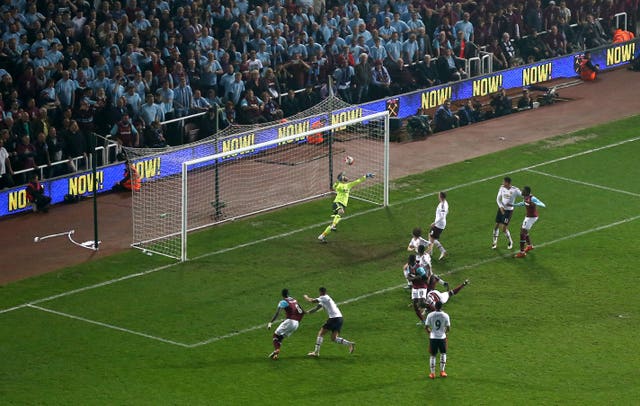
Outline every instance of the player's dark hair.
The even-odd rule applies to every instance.
[[[281,292],[283,297],[285,298],[289,296],[289,292],[288,289],[285,288],[281,290],[283,291]]]
[[[448,194],[444,191],[440,191],[439,194],[439,195],[442,199],[446,199],[447,195]]]
[[[425,251],[425,246],[421,244],[421,245],[418,246],[418,252],[419,254],[423,254]]]
[[[506,176],[508,177],[504,177],[504,181],[510,184],[511,184],[512,181],[510,177]]]
[[[523,195],[527,195],[527,196],[531,194],[531,188],[528,186],[524,186],[522,191]]]
[[[442,303],[441,301],[437,301],[435,304],[436,311],[437,310],[441,310],[442,308]]]
[[[408,258],[408,263],[411,267],[412,266],[416,264],[416,255],[414,254],[410,254]]]
[[[326,294],[327,290],[325,287],[321,287],[320,286],[319,291],[321,294]]]
[[[413,229],[412,234],[416,238],[421,236],[422,232],[421,228],[419,227],[417,227]]]

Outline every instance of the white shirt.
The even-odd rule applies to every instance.
[[[342,313],[341,312],[336,304],[330,296],[325,294],[317,298],[316,299],[320,305],[324,308],[327,313],[329,318],[333,318],[342,317]]]
[[[422,245],[426,248],[430,245],[430,242],[422,237],[413,237],[410,241],[408,247],[413,249],[417,254],[418,248],[421,244]]]
[[[6,161],[9,156],[8,152],[7,151],[4,147],[0,147],[0,176],[4,175],[6,171]]]
[[[505,186],[501,186],[498,192],[496,200],[498,207],[507,210],[513,210],[515,201],[517,197],[521,197],[522,195],[521,190],[514,186],[507,188]]]
[[[448,213],[449,207],[448,202],[445,200],[438,204],[435,215],[434,226],[440,229],[445,229],[446,225],[446,217]]]
[[[435,311],[430,313],[429,313],[424,324],[429,327],[431,331],[430,334],[431,339],[446,339],[446,327],[450,327],[450,318],[448,314],[442,311]]]
[[[427,271],[427,276],[430,276],[431,272],[431,256],[426,252],[422,255],[420,255],[416,257],[416,262]]]

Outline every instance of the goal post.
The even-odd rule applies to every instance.
[[[278,123],[232,135],[226,144],[216,140],[206,147],[210,154],[193,159],[174,158],[179,167],[174,175],[144,183],[140,192],[134,193],[134,247],[185,261],[188,257],[188,236],[190,232],[221,223],[322,197],[332,193],[331,186],[341,172],[354,179],[367,173],[374,173],[375,177],[354,187],[351,192],[352,198],[378,205],[389,205],[389,111],[373,113],[360,110],[358,114],[353,114],[351,109],[337,112],[328,112]],[[255,143],[266,132],[271,132],[270,140]],[[351,166],[344,160],[347,155],[355,158]]]

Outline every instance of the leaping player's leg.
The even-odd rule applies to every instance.
[[[349,352],[352,354],[355,348],[355,343],[344,338],[339,336],[340,331],[337,330],[332,332],[332,339],[335,343],[348,346],[349,348]]]

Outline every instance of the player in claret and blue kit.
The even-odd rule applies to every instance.
[[[276,312],[269,323],[267,325],[267,329],[271,328],[272,324],[276,319],[283,308],[287,318],[278,326],[273,335],[273,341],[274,351],[269,356],[272,360],[277,360],[279,357],[280,350],[283,339],[294,333],[297,329],[305,313],[295,298],[289,296],[289,292],[288,289],[282,289],[282,295],[283,299],[279,301]]]
[[[522,191],[523,201],[513,205],[516,206],[525,206],[526,214],[521,227],[520,236],[520,251],[514,256],[518,258],[522,258],[526,256],[526,253],[534,249],[534,248],[531,242],[529,232],[538,219],[538,214],[537,207],[547,207],[544,203],[531,194],[531,189],[529,186],[525,186]]]

